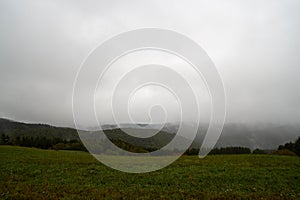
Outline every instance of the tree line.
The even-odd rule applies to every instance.
[[[75,139],[69,140],[64,140],[60,138],[48,138],[43,136],[41,137],[38,136],[36,137],[21,136],[23,137],[10,138],[8,135],[2,134],[1,133],[0,144],[3,145],[11,145],[27,147],[33,147],[42,149],[46,149],[67,150],[81,150],[85,151],[86,150],[83,144],[79,141]]]
[[[9,138],[9,135],[2,134],[1,137],[0,144],[5,145],[12,145],[28,147],[33,147],[43,149],[67,150],[78,150],[87,151],[83,144],[79,141],[74,139],[69,141],[58,138],[36,137],[30,137],[26,136],[13,138]],[[158,150],[157,148],[147,148],[140,146],[133,145],[127,142],[120,140],[112,139],[111,141],[116,145],[125,150],[136,153],[143,153],[152,152]],[[211,151],[210,154],[247,154],[252,152],[249,148],[241,147],[226,147],[224,148],[216,148]],[[185,155],[198,155],[199,149],[193,148],[186,150]]]
[[[12,145],[28,147],[33,147],[43,149],[68,150],[74,150],[87,151],[81,141],[76,139],[67,140],[59,138],[49,138],[42,136],[30,137],[26,136],[11,138],[7,135],[1,133],[0,141],[0,145]],[[209,155],[228,154],[266,154],[266,151],[259,149],[255,149],[252,152],[250,148],[244,147],[224,147],[220,148],[215,148],[210,151]],[[119,147],[125,150],[136,153],[143,153],[152,152],[158,150],[158,148],[148,148],[131,144],[127,142],[121,140],[111,139],[112,142]],[[292,152],[300,157],[300,137],[294,142],[289,142],[285,144],[278,147],[278,152],[283,150]],[[185,155],[198,155],[200,149],[196,148],[190,148],[184,152]]]
[[[289,142],[283,145],[280,145],[278,148],[278,150],[288,150],[295,153],[298,156],[300,156],[300,137],[298,137],[298,139],[294,142]]]

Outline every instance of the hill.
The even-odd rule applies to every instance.
[[[278,126],[273,124],[263,125],[258,125],[230,124],[226,124],[220,137],[215,147],[240,146],[247,147],[253,150],[257,148],[264,149],[277,149],[279,145],[296,140],[300,135],[300,126],[282,125]],[[14,121],[0,118],[0,134],[7,134],[10,138],[23,137],[23,136],[30,137],[35,137],[58,138],[69,141],[72,140],[80,140],[76,130],[72,128],[57,127],[45,124],[32,124]],[[107,137],[113,140],[119,140],[134,145],[140,145],[146,148],[160,148],[169,142],[174,136],[178,128],[178,125],[169,123],[165,125],[160,133],[150,138],[144,139],[135,138],[123,133],[117,125],[104,125],[105,133]],[[151,132],[162,125],[157,124],[137,126],[132,124],[122,124],[122,129],[126,129],[129,131]],[[191,148],[199,148],[203,139],[203,136],[207,128],[208,124],[201,124],[196,138]],[[89,133],[97,133],[96,128],[91,131],[86,131]],[[182,138],[182,142],[187,139]]]
[[[56,127],[45,124],[32,124],[14,121],[6,119],[0,119],[0,135],[3,134],[8,135],[11,141],[19,140],[23,138],[29,139],[41,138],[45,138],[49,140],[59,140],[59,142],[66,141],[73,141],[80,142],[80,139],[76,129],[70,128],[64,128]],[[147,138],[137,138],[129,135],[125,133],[119,128],[104,130],[105,135],[114,143],[119,146],[120,145],[126,149],[131,149],[133,146],[138,147],[143,151],[150,151],[155,150],[164,146],[172,140],[175,135],[174,134],[161,131],[155,135],[151,137]],[[86,134],[92,139],[96,141],[105,140],[104,136],[102,139],[97,131],[80,131]],[[126,131],[131,131],[152,132],[157,130],[143,129],[135,129],[127,128]],[[187,139],[182,138],[182,141]]]
[[[12,120],[0,118],[0,134],[4,134],[9,136],[10,138],[23,137],[23,136],[28,137],[38,137],[55,138],[59,138],[65,140],[79,139],[78,135],[76,130],[72,128],[57,127],[45,124],[33,124],[21,122],[17,122]]]

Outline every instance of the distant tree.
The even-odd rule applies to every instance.
[[[1,132],[1,129],[0,131],[0,136],[1,134],[0,140],[0,144],[4,143],[3,142],[3,138],[5,135],[5,134]]]
[[[3,145],[9,144],[9,136],[4,134],[3,132],[1,135],[0,142],[0,144]]]
[[[265,151],[257,148],[258,149],[253,150],[253,152],[251,153],[256,154],[266,154]]]
[[[13,142],[14,145],[20,145],[21,143],[21,138],[20,137],[16,137],[16,138]]]
[[[294,148],[295,151],[294,151],[299,157],[300,155],[300,138],[299,136],[295,143]]]
[[[212,150],[209,154],[211,155],[220,154],[250,154],[251,152],[252,151],[248,148],[244,147],[223,147],[221,148],[216,148]]]
[[[184,153],[187,155],[198,155],[199,151],[199,149],[194,148],[190,148]]]
[[[293,152],[297,155],[300,156],[300,137],[298,137],[298,139],[293,143],[294,142],[289,142],[283,145],[280,145],[278,148],[278,150],[288,150]]]
[[[5,135],[5,134],[1,134],[0,143],[2,145],[6,143],[4,143]]]

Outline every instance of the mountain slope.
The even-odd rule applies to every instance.
[[[220,137],[215,147],[238,146],[247,147],[253,149],[257,148],[266,149],[277,149],[278,146],[288,142],[296,140],[300,135],[300,126],[292,126],[288,125],[282,126],[270,125],[261,125],[254,126],[239,124],[226,124]],[[63,140],[80,140],[76,129],[70,128],[64,128],[56,127],[44,124],[31,124],[4,119],[0,119],[0,134],[8,135],[10,138],[23,137],[23,136],[32,137],[59,138]],[[145,139],[135,138],[123,133],[117,126],[113,125],[106,126],[109,129],[104,131],[108,138],[115,141],[118,140],[128,143],[132,145],[142,146],[146,148],[160,148],[170,142],[173,138],[179,126],[172,124],[167,124],[157,135]],[[196,137],[195,141],[192,146],[194,148],[199,148],[203,139],[203,136],[206,131],[207,124],[202,124],[199,129],[199,133]],[[138,126],[130,125],[126,125],[127,128],[122,127],[122,129],[138,131],[142,133],[154,130],[156,126],[148,125],[141,128],[132,128]],[[97,131],[85,131],[88,133],[92,133],[97,138]],[[180,141],[186,141],[187,139],[181,137]]]

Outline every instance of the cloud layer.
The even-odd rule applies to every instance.
[[[228,100],[227,111],[227,122],[261,122],[284,123],[298,123],[300,118],[300,81],[298,77],[300,73],[300,2],[296,0],[255,1],[241,1],[237,0],[223,1],[138,1],[61,1],[1,0],[0,5],[0,116],[26,121],[51,123],[57,125],[73,126],[71,102],[72,87],[75,77],[81,63],[96,46],[113,35],[129,30],[146,27],[154,27],[170,29],[185,34],[202,46],[215,63],[224,81]]]

